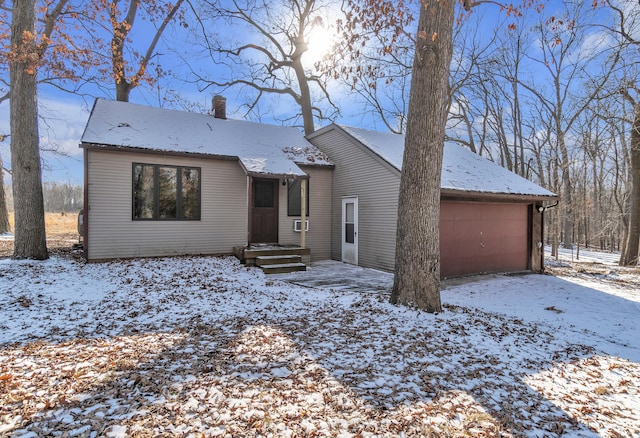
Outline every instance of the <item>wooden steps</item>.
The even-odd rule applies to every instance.
[[[298,262],[298,263],[275,264],[271,265],[261,265],[260,267],[265,274],[273,274],[288,273],[298,271],[306,271],[306,265],[303,263]]]
[[[293,246],[267,245],[254,245],[256,246],[234,248],[235,255],[244,263],[249,266],[258,266],[267,274],[286,273],[298,271],[306,271],[306,264],[310,259],[310,249]]]

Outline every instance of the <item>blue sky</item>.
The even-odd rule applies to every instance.
[[[57,181],[81,184],[83,179],[82,153],[78,146],[93,101],[93,97],[81,97],[61,92],[51,87],[43,86],[39,91],[40,114],[41,120],[40,127],[41,145],[43,149],[43,180],[48,181]],[[349,90],[344,88],[334,90],[334,98],[342,109],[342,113],[337,121],[345,124],[384,131],[384,125],[363,114],[362,104],[356,104]],[[211,99],[216,90],[210,88],[200,92],[195,84],[174,79],[162,85],[169,85],[178,94],[187,100],[207,109],[211,106]],[[169,46],[161,45],[159,50],[162,54],[160,61],[164,68],[173,70],[176,74],[185,77],[189,75],[179,55],[173,54]],[[139,87],[132,91],[130,101],[135,103],[158,106],[158,94],[148,87]],[[227,100],[227,116],[233,118],[240,118],[242,114],[240,108],[244,98],[233,89],[225,93]],[[267,116],[262,121],[269,123],[268,113],[286,113],[294,104],[287,98],[275,98],[266,109]],[[481,13],[484,18],[478,23],[490,31],[495,23],[491,18],[497,11],[496,7],[488,5],[478,9],[476,14]],[[0,133],[9,133],[9,106],[7,101],[0,105]],[[0,143],[0,152],[7,168],[10,164],[9,147],[9,140]],[[82,90],[89,96],[113,98],[98,88],[86,88]],[[557,0],[548,2],[545,13],[553,13]],[[193,43],[192,37],[181,36],[183,45]],[[175,39],[179,34],[168,32],[167,37]],[[59,151],[59,153],[47,152],[51,149]],[[213,68],[210,73],[215,74]]]

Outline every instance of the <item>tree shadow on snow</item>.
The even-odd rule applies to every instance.
[[[4,404],[3,415],[21,413],[23,422],[12,431],[17,436],[24,434],[46,435],[54,431],[81,435],[119,433],[129,436],[221,435],[234,436],[305,436],[362,435],[393,436],[402,432],[409,436],[459,436],[463,433],[480,436],[599,436],[594,430],[556,406],[543,392],[534,388],[528,378],[563,363],[575,363],[593,358],[596,351],[585,345],[570,345],[555,337],[551,328],[491,312],[449,304],[446,312],[438,316],[391,305],[371,294],[302,312],[300,307],[274,312],[258,312],[228,319],[202,316],[194,318],[189,326],[167,333],[159,331],[112,338],[71,341],[57,345],[38,343],[15,354],[21,358],[7,373],[17,376],[0,382],[22,400]],[[17,377],[26,364],[37,369],[53,369],[53,377],[35,383],[35,389]]]

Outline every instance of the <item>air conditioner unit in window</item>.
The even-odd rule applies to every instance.
[[[294,231],[297,232],[301,232],[301,220],[294,220]],[[305,231],[309,231],[309,220],[305,220]]]

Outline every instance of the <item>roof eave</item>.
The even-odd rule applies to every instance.
[[[358,145],[367,153],[384,164],[390,169],[399,175],[401,171],[397,166],[373,149],[359,138],[346,130],[344,126],[334,123],[331,124],[313,132],[313,133],[306,136],[308,140],[332,131],[341,132],[352,140]]]
[[[320,163],[304,162],[300,162],[294,161],[294,162],[297,166],[308,167],[318,167],[330,169],[335,169],[335,164],[331,163]]]
[[[101,144],[95,143],[83,142],[78,146],[83,149],[94,150],[113,151],[137,153],[156,155],[188,157],[233,161],[238,161],[238,157],[226,155],[196,152],[179,151],[160,149],[154,149],[130,146]]]
[[[441,199],[448,200],[475,201],[488,201],[490,200],[498,202],[518,202],[551,201],[556,201],[559,197],[552,193],[548,195],[534,194],[501,193],[491,192],[471,191],[447,188],[441,188]]]
[[[302,175],[297,174],[275,173],[265,173],[250,171],[252,172],[246,171],[247,176],[252,178],[273,179],[309,179],[309,175],[306,174]]]

